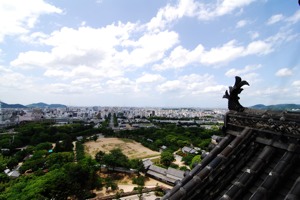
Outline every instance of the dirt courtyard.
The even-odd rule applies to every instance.
[[[139,143],[129,139],[109,138],[99,138],[101,139],[97,139],[97,141],[91,141],[87,142],[84,144],[85,148],[85,152],[89,154],[94,157],[97,152],[99,151],[103,151],[106,153],[115,148],[120,148],[123,153],[131,159],[136,158],[137,158],[141,159],[156,156],[161,154],[157,151],[153,151],[143,146]]]

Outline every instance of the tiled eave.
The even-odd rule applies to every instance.
[[[227,130],[232,129],[235,127],[248,127],[254,130],[258,131],[267,132],[278,135],[282,135],[290,137],[299,138],[300,140],[300,113],[286,112],[264,111],[247,109],[243,112],[229,111],[225,117],[225,127]]]
[[[300,163],[300,113],[288,112],[260,111],[260,110],[245,109],[244,112],[229,111],[226,115],[223,129],[225,137],[194,169],[185,173],[185,177],[179,182],[161,200],[221,199],[223,200],[230,199],[288,199],[292,197],[296,199],[300,198]]]

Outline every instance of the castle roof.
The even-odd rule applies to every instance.
[[[263,111],[248,109],[243,107],[237,102],[229,102],[231,109],[226,115],[223,129],[224,137],[218,145],[196,166],[189,172],[185,172],[185,177],[174,186],[161,200],[208,199],[219,199],[223,200],[236,199],[250,199],[254,200],[267,199],[300,199],[300,113],[295,112]]]

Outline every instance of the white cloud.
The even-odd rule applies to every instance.
[[[10,65],[17,67],[28,68],[32,67],[47,68],[69,71],[82,65],[86,65],[97,70],[104,72],[111,71],[110,69],[115,69],[120,75],[120,71],[132,70],[137,67],[141,67],[159,60],[164,56],[166,51],[173,47],[178,41],[178,34],[172,31],[164,31],[156,33],[146,33],[138,38],[133,38],[132,34],[140,34],[140,27],[130,23],[125,24],[120,23],[96,29],[89,27],[82,27],[75,29],[65,27],[58,31],[54,32],[45,39],[39,39],[43,44],[54,47],[49,52],[31,51],[20,53],[18,57]],[[46,75],[53,75],[58,73],[51,73],[47,72]]]
[[[212,93],[223,92],[227,87],[228,86],[217,84],[216,82],[213,75],[206,74],[202,75],[194,74],[188,74],[190,75],[181,76],[176,80],[170,80],[163,83],[157,86],[157,88],[158,92],[163,93],[172,93],[177,92],[175,93],[179,96],[194,95],[199,95],[205,93]]]
[[[137,84],[146,83],[155,83],[160,82],[165,80],[165,78],[159,74],[152,74],[146,73],[144,74],[140,77],[136,79]]]
[[[241,69],[233,68],[230,69],[224,74],[228,77],[233,77],[238,76],[242,77],[242,79],[247,81],[251,84],[256,83],[261,81],[260,74],[255,72],[263,66],[259,64],[256,65],[248,65]]]
[[[293,93],[296,98],[295,97],[296,101],[296,103],[300,96],[300,80],[297,80],[292,82],[292,86],[295,87],[293,89]]]
[[[178,43],[178,34],[172,31],[164,31],[153,34],[155,33],[150,34],[146,34],[144,35],[135,42],[131,42],[133,49],[134,50],[128,52],[127,56],[122,61],[122,63],[126,66],[135,66],[140,67],[150,63],[152,63],[159,60],[164,57],[165,52],[171,48],[177,43]]]
[[[4,62],[3,61],[2,58],[4,55],[3,51],[0,47],[0,63]]]
[[[216,47],[207,50],[200,44],[193,50],[189,51],[181,46],[177,46],[170,54],[169,57],[165,58],[161,64],[155,64],[152,69],[159,70],[164,70],[168,69],[175,68],[175,69],[185,67],[190,64],[194,63],[198,63],[206,65],[216,65],[225,64],[238,58],[247,56],[252,55],[264,55],[268,54],[273,51],[273,45],[271,41],[267,42],[262,40],[258,40],[251,42],[246,46],[239,45],[236,40],[232,40],[220,46]]]
[[[77,29],[64,27],[46,36],[40,33],[33,34],[29,37],[25,38],[32,43],[46,45],[50,47],[50,51],[31,51],[20,53],[17,58],[9,63],[15,68],[35,70],[34,67],[45,71],[41,74],[56,83],[47,85],[49,88],[49,93],[53,92],[59,94],[81,94],[90,91],[114,93],[118,93],[144,91],[155,89],[155,85],[165,80],[165,78],[158,74],[152,74],[146,73],[135,81],[129,79],[124,77],[124,73],[133,71],[148,64],[153,63],[163,58],[165,52],[172,48],[178,42],[178,33],[171,31],[165,31],[148,33],[136,24],[129,23],[123,24],[121,22],[101,28],[81,27]],[[140,87],[136,84],[145,84],[151,84],[146,87]],[[68,84],[72,89],[68,88]]]
[[[120,77],[121,78],[116,78],[105,81],[100,81],[96,79],[88,78],[79,78],[70,82],[55,82],[48,84],[43,85],[42,87],[45,88],[45,92],[49,95],[53,94],[70,95],[77,95],[86,96],[97,94],[104,94],[108,96],[112,94],[122,94],[126,93],[131,94],[134,90],[134,82],[130,81],[128,78]],[[89,101],[94,101],[91,99],[89,99]]]
[[[288,95],[290,92],[291,91],[287,88],[281,87],[269,87],[262,89],[260,88],[256,88],[258,89],[254,91],[250,94],[248,95],[253,96],[257,96],[269,99],[273,99],[270,101],[275,101],[271,103],[277,104],[276,103],[276,100],[279,100],[276,98],[282,98],[282,96],[286,96],[282,94],[284,94]]]
[[[289,76],[293,75],[293,71],[291,69],[287,68],[282,68],[278,70],[275,75],[281,77]]]
[[[37,44],[41,44],[43,42],[41,41],[45,39],[49,36],[47,34],[40,32],[36,32],[29,34],[25,35],[21,35],[20,38],[21,41],[27,43]]]
[[[237,41],[233,40],[232,40],[219,47],[213,48],[208,51],[206,51],[201,55],[201,59],[200,62],[204,64],[220,64],[229,62],[238,58],[250,55],[262,55],[270,53],[272,50],[272,44],[266,42],[261,40],[254,41],[250,43],[245,47],[237,44]]]
[[[209,74],[199,75],[191,74],[193,75],[185,76],[182,78],[182,80],[186,79],[186,84],[185,88],[188,90],[184,91],[187,93],[185,94],[199,95],[205,93],[210,93],[214,94],[221,93],[227,88],[227,86],[218,84],[215,80],[214,76]]]
[[[245,20],[241,20],[237,22],[236,27],[237,28],[241,28],[247,25],[248,23],[249,25],[249,21]]]
[[[271,25],[279,22],[282,21],[288,22],[290,26],[291,25],[297,23],[300,21],[300,12],[298,9],[292,16],[288,17],[286,17],[281,14],[277,14],[270,17],[267,22],[267,25]]]
[[[70,72],[58,69],[49,69],[44,72],[44,76],[51,77],[60,77],[64,79],[65,79],[69,78],[73,76],[71,72],[70,74]]]
[[[82,65],[80,66],[74,67],[74,68],[70,70],[56,69],[55,68],[46,70],[43,75],[47,77],[54,77],[61,78],[64,80],[72,79],[85,78],[94,79],[98,80],[99,79],[103,79],[119,77],[123,75],[123,73],[120,69],[114,68],[94,68]]]
[[[85,92],[85,88],[79,85],[74,85],[62,83],[52,83],[45,86],[46,90],[46,91],[55,94],[61,94],[65,95],[76,94],[83,94]]]
[[[19,54],[17,59],[13,60],[10,64],[13,66],[19,66],[23,68],[31,68],[37,66],[45,67],[51,63],[53,59],[50,53],[46,52],[29,51],[27,52],[21,53]]]
[[[34,85],[33,78],[22,74],[17,72],[15,72],[8,68],[3,66],[0,66],[0,88],[7,90],[34,90]]]
[[[268,44],[269,43],[273,44],[274,47],[279,45],[285,42],[288,42],[293,40],[298,37],[299,37],[299,33],[294,34],[292,30],[290,29],[284,29],[286,30],[281,30],[277,33],[276,34],[271,36],[265,40]]]
[[[216,6],[212,12],[212,17],[222,16],[230,13],[237,9],[242,8],[254,2],[254,0],[224,0],[222,1],[217,1],[217,4],[214,6]]]
[[[71,81],[71,84],[78,85],[85,85],[89,84],[89,85],[93,83],[93,80],[90,78],[81,78]]]
[[[203,92],[206,93],[215,93],[219,92],[226,91],[227,87],[224,85],[217,85],[213,86],[209,86],[204,88]]]
[[[285,17],[281,14],[276,14],[278,15],[274,15],[269,18],[267,22],[267,25],[271,25],[283,20],[284,18]]]
[[[25,1],[13,0],[6,0],[4,1],[0,1],[0,28],[1,26],[0,35],[0,42],[2,42],[5,36],[12,35],[18,35],[28,33],[30,29],[32,29],[38,21],[39,17],[44,14],[63,13],[61,9],[47,3],[43,0],[29,0]]]
[[[243,53],[244,49],[242,46],[238,46],[237,43],[237,41],[233,40],[232,40],[222,45],[223,46],[213,48],[208,51],[206,51],[202,54],[200,62],[206,64],[210,65],[211,64],[219,64],[228,62],[233,60],[240,56]]]
[[[173,81],[168,81],[162,84],[157,87],[157,90],[162,93],[169,92],[178,92],[183,89],[183,84],[178,80],[171,80]]]
[[[254,31],[254,33],[252,30],[250,33],[249,31],[250,38],[253,40],[259,37],[260,35],[258,32]]]
[[[137,92],[143,93],[145,94],[150,92],[153,93],[156,89],[157,85],[167,80],[166,79],[166,78],[159,74],[157,74],[143,73],[143,75],[136,79],[135,82],[136,83],[135,86],[134,91]]]
[[[264,55],[268,54],[273,51],[272,44],[265,41],[259,40],[255,41],[254,41],[250,43],[249,43],[245,50],[244,55],[254,55],[252,54]]]
[[[250,73],[246,73],[243,75],[242,76],[243,79],[249,81],[249,83],[253,84],[256,83],[263,81],[262,80],[259,73],[251,72]]]
[[[76,29],[65,27],[62,28],[58,31],[53,32],[47,40],[43,41],[46,45],[57,47],[62,46],[68,46],[73,48],[84,49],[88,49],[93,48],[97,49],[101,48],[102,49],[106,49],[110,50],[114,46],[118,45],[124,41],[128,39],[130,33],[136,28],[136,24],[130,23],[129,22],[125,24],[118,22],[118,23],[105,26],[101,28],[94,28],[86,26],[84,27],[80,27]]]
[[[115,78],[107,81],[105,85],[107,93],[114,93],[125,94],[130,92],[131,93],[135,91],[135,82],[134,82],[129,79],[124,77],[119,77],[121,78]]]
[[[169,56],[169,57],[164,58],[161,64],[155,64],[153,67],[153,69],[158,70],[164,70],[172,68],[176,68],[176,69],[184,67],[194,62],[199,62],[201,54],[203,54],[204,47],[200,44],[194,50],[190,51],[186,49],[181,46],[177,46],[177,47],[173,49]]]
[[[0,70],[2,81],[7,81],[6,86],[2,84],[2,88],[6,87],[13,87],[30,91],[32,84],[38,84],[37,88],[43,88],[49,97],[53,93],[70,98],[65,94],[81,94],[77,97],[93,94],[105,94],[113,99],[117,93],[133,99],[137,96],[150,96],[156,99],[171,99],[175,97],[182,97],[188,99],[191,103],[190,97],[202,98],[203,94],[209,99],[216,94],[222,96],[227,87],[220,82],[224,76],[218,74],[217,78],[209,74],[200,74],[209,71],[216,71],[216,68],[201,68],[205,66],[224,66],[225,70],[228,69],[225,75],[230,77],[239,75],[250,83],[260,80],[258,70],[262,65],[243,65],[242,63],[249,61],[248,56],[254,59],[258,56],[262,56],[278,50],[277,47],[284,42],[290,41],[297,36],[288,26],[281,28],[278,33],[267,38],[260,37],[260,33],[264,33],[263,27],[258,27],[260,32],[252,31],[246,33],[250,41],[244,40],[246,36],[234,38],[230,35],[218,35],[216,40],[212,41],[206,38],[206,33],[200,36],[200,43],[189,42],[188,47],[184,42],[186,35],[179,35],[184,33],[179,30],[181,25],[172,30],[171,25],[182,18],[187,17],[192,17],[205,22],[196,27],[203,28],[203,24],[208,27],[223,22],[222,18],[209,22],[204,20],[212,20],[232,13],[236,18],[239,11],[243,11],[243,7],[249,5],[255,0],[222,0],[210,1],[180,0],[174,5],[170,4],[159,10],[156,15],[147,24],[118,22],[99,28],[86,26],[94,23],[83,17],[77,19],[71,24],[76,24],[79,28],[63,27],[51,33],[46,30],[31,29],[32,25],[37,24],[40,14],[32,21],[31,25],[22,20],[25,35],[18,35],[22,42],[26,42],[25,50],[32,48],[30,51],[18,52],[18,56],[12,59],[10,68]],[[299,22],[298,11],[292,17],[270,17],[269,23],[276,23],[282,21],[288,24]],[[250,20],[232,20],[230,27],[240,28],[252,24]],[[225,68],[227,63],[237,61],[244,68]],[[39,76],[39,80],[34,80],[24,74],[31,73]],[[162,74],[150,70],[166,70],[175,69]],[[22,83],[12,83],[8,80],[22,80]],[[244,19],[252,18],[243,12]],[[61,11],[51,11],[51,13],[61,13]],[[15,31],[14,35],[24,33]],[[292,86],[300,85],[295,81]],[[259,62],[264,63],[264,57]],[[272,29],[267,33],[272,34]],[[47,84],[49,80],[53,84]],[[206,44],[213,45],[208,47]]]
[[[294,24],[300,21],[300,10],[297,10],[294,14],[293,16],[287,18],[286,21],[292,23],[290,24]]]
[[[261,65],[259,64],[257,65],[248,65],[243,68],[244,69],[240,69],[232,68],[230,69],[224,74],[229,77],[241,76],[253,71],[255,71],[260,68],[261,68]]]
[[[160,9],[155,17],[153,17],[147,25],[148,30],[154,30],[163,29],[170,23],[171,23],[176,20],[183,17],[183,16],[187,16],[191,17],[196,15],[196,11],[199,7],[199,3],[194,1],[195,0],[180,0],[178,4],[174,6],[169,5],[169,4],[163,8]]]
[[[180,0],[178,4],[174,6],[168,5],[160,9],[155,17],[151,19],[151,20],[147,25],[148,30],[156,31],[160,29],[164,29],[168,25],[177,20],[183,17],[196,17],[200,20],[211,20],[217,17],[232,13],[235,10],[240,9],[255,1],[253,0],[225,0],[217,1],[214,3],[210,3],[206,4],[192,0]]]
[[[300,89],[300,80],[297,80],[293,82],[292,85],[299,89]]]

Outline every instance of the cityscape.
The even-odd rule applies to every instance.
[[[115,129],[121,129],[126,127],[126,124],[133,124],[133,126],[143,126],[143,124],[149,124],[148,118],[152,117],[156,117],[155,121],[170,123],[182,123],[198,125],[210,123],[212,124],[223,123],[224,116],[228,109],[213,109],[191,108],[150,108],[128,107],[100,107],[95,106],[91,107],[69,107],[62,105],[57,108],[48,108],[47,106],[44,108],[37,107],[25,108],[1,108],[1,126],[21,123],[24,121],[30,121],[53,120],[60,123],[68,123],[75,121],[93,122],[95,124],[101,124],[110,113],[115,114],[118,119],[118,124],[115,126],[111,126]]]
[[[121,196],[129,196],[133,199],[143,197],[147,199],[153,199],[164,194],[164,191],[171,188],[177,180],[181,180],[185,171],[192,168],[192,158],[196,157],[198,161],[206,156],[211,148],[221,140],[220,131],[224,123],[224,117],[228,109],[173,108],[107,107],[96,106],[90,107],[71,107],[59,104],[53,105],[48,105],[44,103],[33,104],[29,106],[11,106],[14,108],[8,108],[7,104],[3,103],[5,108],[0,107],[1,120],[0,127],[0,145],[2,154],[8,156],[12,159],[22,152],[28,152],[28,144],[40,146],[45,146],[47,150],[44,155],[45,160],[42,165],[33,159],[38,151],[36,150],[19,158],[23,162],[8,163],[6,167],[2,166],[3,173],[12,180],[33,174],[38,170],[43,170],[45,174],[51,167],[46,164],[51,156],[58,155],[62,152],[67,152],[75,162],[79,162],[81,153],[76,149],[82,146],[82,153],[89,155],[99,163],[97,169],[101,171],[99,178],[104,175],[110,177],[120,174],[128,181],[132,180],[126,175],[143,177],[142,184],[133,182],[124,185],[122,181],[114,179],[109,183],[107,178],[101,178],[102,184],[106,184],[106,189],[98,189],[93,192],[96,198],[114,198],[121,194]],[[120,149],[117,160],[124,156],[125,161],[115,164],[106,161],[98,160],[99,154],[105,157],[111,155]],[[138,159],[141,165],[129,167],[126,163],[132,163],[131,159]],[[27,125],[36,134],[29,137],[25,135]],[[65,146],[69,139],[71,148],[67,150]],[[38,168],[27,164],[32,160]],[[142,188],[141,192],[134,190],[136,186]],[[81,132],[73,132],[80,127]],[[51,136],[46,136],[51,128]],[[177,134],[169,134],[176,130]],[[195,139],[189,138],[194,134]],[[58,151],[59,145],[62,149]],[[203,132],[203,139],[200,137]],[[39,128],[35,131],[35,126]],[[157,131],[162,131],[157,135]],[[183,131],[188,133],[181,133]]]
[[[0,0],[0,200],[216,200],[289,200],[300,199],[300,59],[300,1],[236,0],[164,0],[155,1],[139,0],[124,1],[116,0],[63,1],[42,0]]]
[[[77,199],[106,200],[110,199],[151,200],[165,199],[180,200],[186,194],[181,192],[183,187],[182,183],[196,185],[190,177],[204,175],[200,166],[213,158],[207,169],[220,166],[214,164],[229,151],[238,151],[243,147],[247,153],[251,148],[260,153],[259,145],[269,144],[270,133],[275,134],[279,127],[283,138],[274,143],[274,147],[268,145],[264,148],[281,148],[286,149],[284,142],[289,141],[285,138],[291,132],[298,138],[299,126],[298,109],[292,109],[283,111],[273,110],[259,110],[251,108],[241,111],[242,106],[238,102],[231,100],[236,93],[231,91],[228,106],[237,103],[238,107],[232,107],[225,109],[180,108],[104,107],[100,106],[86,107],[67,106],[60,104],[50,105],[43,103],[31,104],[27,106],[14,105],[12,109],[4,103],[5,108],[0,107],[1,120],[0,127],[0,164],[2,183],[2,188],[8,187],[2,197],[10,199],[19,198],[16,192],[8,188],[19,187],[18,184],[6,185],[17,180],[23,181],[23,177],[29,178],[28,187],[38,180],[62,182],[67,186],[59,189],[55,186],[48,193],[38,193],[44,197],[52,196],[52,190],[62,199]],[[182,199],[191,199],[208,195],[217,197],[219,189],[209,180],[204,179],[200,184],[208,185],[215,193],[206,194],[206,191],[194,193],[187,189],[188,195]],[[89,175],[75,179],[76,184],[83,184],[78,191],[70,182],[76,173],[83,173],[84,169],[80,167],[85,167]],[[249,143],[251,136],[257,135],[248,131],[250,127],[259,132],[255,142]],[[36,194],[24,192],[27,198],[35,198]],[[251,164],[255,158],[249,153],[249,159],[244,161]],[[245,143],[238,148],[231,145],[239,142]],[[221,154],[215,154],[217,148],[224,148]],[[30,190],[35,190],[40,187],[45,189],[46,185],[42,184]],[[298,176],[297,166],[290,170]],[[242,154],[237,154],[238,158],[237,162],[242,162]],[[232,141],[228,147],[224,146],[230,137]],[[290,140],[293,145],[298,145],[296,140]],[[71,170],[67,179],[65,170]],[[229,169],[220,167],[219,172]],[[288,104],[278,106],[285,107],[292,107]],[[299,155],[295,153],[295,160],[299,159]],[[291,185],[294,180],[286,179]],[[252,192],[246,195],[260,195]],[[238,91],[242,85],[234,88]],[[284,196],[291,193],[284,192]],[[218,182],[227,181],[218,179]],[[260,155],[265,155],[264,150]],[[244,171],[244,167],[238,169]],[[66,180],[59,178],[64,176]],[[92,182],[86,185],[86,181]]]

